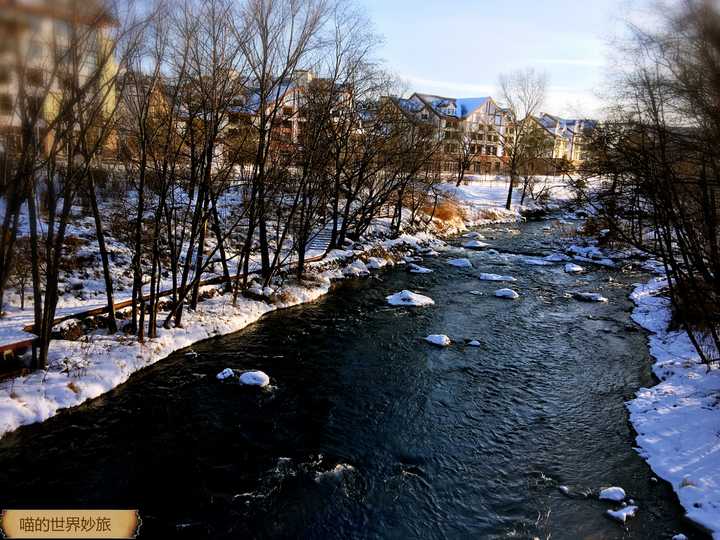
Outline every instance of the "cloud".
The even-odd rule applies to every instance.
[[[574,59],[570,58],[542,58],[540,59],[534,59],[529,61],[530,65],[537,64],[569,65],[595,67],[603,67],[605,64],[604,60],[600,59],[584,58],[578,58]]]
[[[495,85],[458,82],[429,79],[408,75],[400,74],[399,77],[405,81],[409,86],[408,91],[415,92],[444,94],[461,97],[472,95],[491,95],[496,89]]]

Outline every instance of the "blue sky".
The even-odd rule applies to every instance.
[[[547,73],[550,83],[546,111],[566,115],[595,115],[601,103],[597,93],[602,90],[610,40],[624,28],[622,21],[631,0],[358,0],[364,5],[377,32],[385,38],[379,53],[390,69],[405,81],[408,91],[419,91],[461,97],[496,95],[499,74],[530,66]]]

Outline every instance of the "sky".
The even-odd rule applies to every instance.
[[[602,94],[606,79],[606,66],[611,62],[612,42],[625,29],[624,18],[633,0],[360,0],[376,30],[384,39],[378,54],[391,70],[404,81],[408,94],[414,91],[457,97],[498,96],[498,81],[500,74],[531,67],[548,75],[548,90],[544,111],[565,116],[597,116],[602,106]]]

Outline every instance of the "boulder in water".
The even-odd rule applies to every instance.
[[[495,296],[500,298],[511,299],[515,299],[519,298],[519,294],[513,290],[508,288],[503,288],[495,291]]]
[[[250,386],[256,386],[263,387],[267,386],[270,382],[270,378],[267,374],[263,372],[258,370],[252,371],[247,371],[241,374],[239,379],[242,384]]]
[[[225,368],[215,376],[219,380],[224,380],[232,377],[235,375],[234,371],[230,368]]]
[[[450,259],[448,260],[448,264],[460,268],[472,268],[472,264],[469,259],[465,258],[459,258],[457,259]]]
[[[408,290],[405,290],[386,297],[389,304],[395,306],[422,306],[433,305],[434,301],[430,298],[426,296],[418,294]]]
[[[425,340],[435,345],[443,347],[447,346],[451,344],[451,340],[447,335],[441,334],[431,334],[426,337]]]

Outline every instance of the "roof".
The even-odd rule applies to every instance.
[[[244,98],[244,102],[240,105],[236,105],[230,108],[230,112],[250,114],[258,114],[261,102],[260,89],[258,88],[250,88]],[[276,97],[279,101],[297,84],[291,81],[285,81],[274,87],[270,95],[266,98],[269,103],[273,103]]]
[[[489,96],[484,97],[462,98],[452,98],[434,95],[422,94],[414,94],[420,99],[428,105],[433,111],[442,116],[449,116],[464,119],[491,99]]]
[[[563,135],[567,134],[571,135],[577,131],[585,129],[591,129],[595,127],[598,121],[591,119],[567,119],[544,113],[537,120],[544,128],[554,133],[557,128]]]

